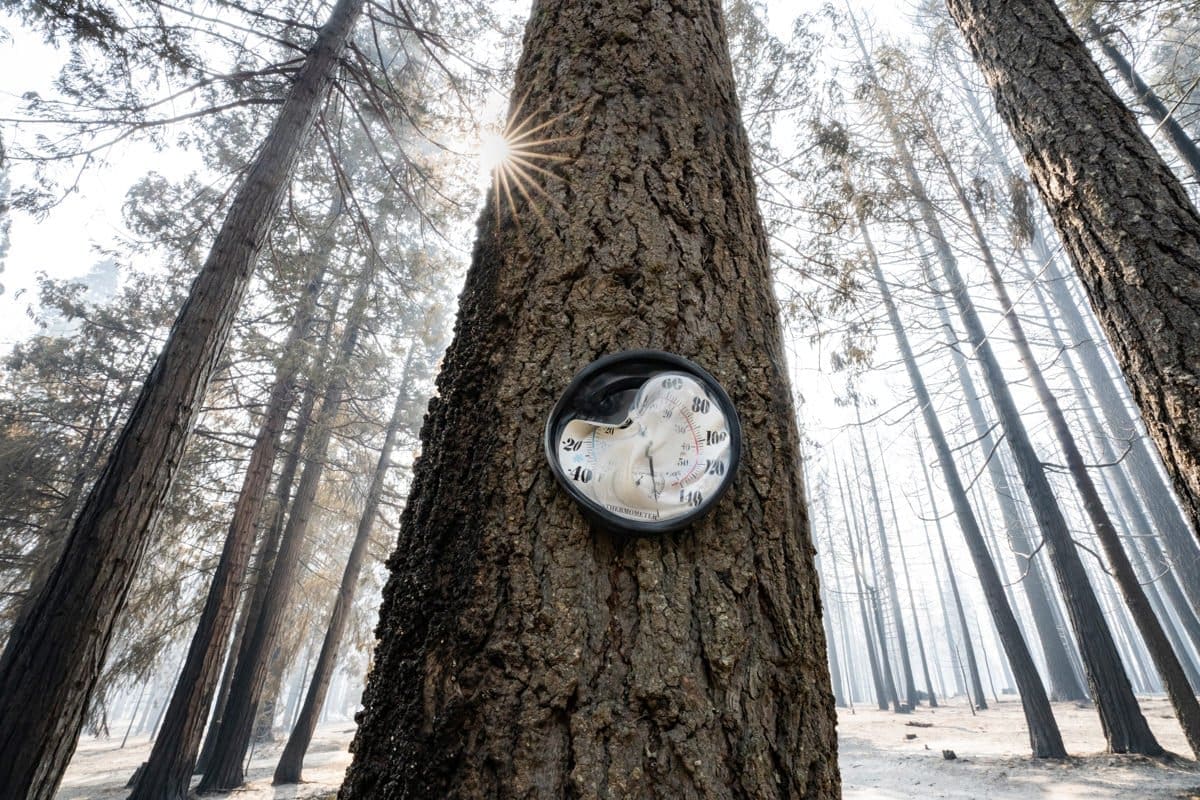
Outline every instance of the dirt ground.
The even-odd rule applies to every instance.
[[[1095,711],[1070,704],[1054,704],[1067,749],[1078,755],[1065,762],[1038,762],[1027,757],[1028,741],[1018,701],[1006,699],[974,717],[961,701],[934,710],[924,707],[906,716],[867,708],[843,710],[839,717],[841,771],[846,800],[1051,800],[1200,800],[1200,767],[1186,755],[1187,746],[1165,699],[1143,700],[1146,716],[1163,746],[1181,756],[1167,759],[1104,755],[1104,743]],[[353,733],[353,722],[331,722],[318,729],[305,766],[306,784],[275,788],[269,784],[282,742],[257,750],[252,757],[249,786],[227,796],[232,800],[313,800],[333,797],[350,759],[347,748]],[[57,800],[125,800],[125,782],[150,749],[146,738],[133,739],[121,750],[118,741],[83,738]],[[956,760],[943,759],[942,749],[955,750]]]
[[[249,785],[228,795],[205,795],[205,800],[227,797],[231,800],[323,800],[334,796],[350,761],[348,747],[354,732],[353,721],[333,721],[318,728],[305,760],[303,784],[278,787],[271,786],[271,778],[285,739],[254,751],[248,772]],[[55,800],[125,800],[129,792],[125,785],[132,773],[148,754],[151,746],[147,737],[131,738],[124,749],[119,748],[120,737],[108,740],[83,737]]]
[[[1068,752],[1076,755],[1066,762],[1036,761],[1028,757],[1029,745],[1019,702],[1014,699],[997,703],[974,717],[961,701],[939,709],[923,707],[909,715],[898,715],[874,709],[843,710],[839,717],[840,763],[846,800],[883,800],[919,798],[959,800],[1070,800],[1161,800],[1200,797],[1200,774],[1166,700],[1145,698],[1142,703],[1148,722],[1163,746],[1180,757],[1161,759],[1105,754],[1102,732],[1095,710],[1070,703],[1053,704]],[[956,760],[943,759],[942,749],[955,750]],[[908,722],[929,723],[931,727],[911,727]]]

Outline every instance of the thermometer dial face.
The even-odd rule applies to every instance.
[[[594,363],[577,377],[548,421],[546,450],[556,477],[585,510],[608,526],[635,533],[653,533],[681,528],[709,510],[732,480],[740,452],[740,427],[727,395],[710,375],[684,359],[655,351],[636,351],[615,356]]]

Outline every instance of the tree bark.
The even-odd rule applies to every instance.
[[[304,464],[258,617],[251,620],[251,627],[239,653],[220,732],[211,759],[197,788],[198,792],[229,791],[244,783],[244,760],[270,672],[280,630],[323,473],[328,449],[348,384],[351,364],[364,323],[371,289],[377,269],[377,258],[372,253],[359,277],[335,360],[315,419],[311,441],[304,448]]]
[[[379,642],[342,798],[456,797],[835,797],[839,793],[833,708],[799,465],[798,439],[762,222],[755,207],[750,155],[737,106],[719,2],[715,0],[673,0],[648,6],[629,0],[538,0],[533,8],[513,95],[557,152],[556,177],[537,176],[550,200],[511,192],[486,207],[457,325],[422,436],[423,442],[380,615]],[[678,352],[703,364],[728,388],[744,423],[743,467],[714,514],[679,534],[633,540],[592,529],[555,483],[542,457],[542,423],[574,373],[601,354],[645,345]]]
[[[210,378],[221,355],[259,251],[273,221],[290,176],[329,87],[343,47],[362,7],[362,0],[341,0],[318,35],[272,128],[239,189],[205,263],[101,475],[79,513],[58,564],[39,593],[34,608],[11,635],[0,661],[0,796],[44,800],[53,797],[73,750],[116,623],[180,462]]]
[[[1132,113],[1120,101],[1052,0],[1028,0],[1022,4],[1000,0],[948,0],[947,4],[994,94],[999,113],[1008,125],[1108,337],[1195,532],[1200,525],[1200,358],[1194,345],[1200,318],[1200,218],[1180,183],[1144,135]]]
[[[296,394],[296,381],[302,361],[301,344],[311,331],[317,300],[324,278],[325,264],[320,264],[310,280],[285,341],[259,429],[251,450],[247,467],[220,558],[215,569],[204,608],[183,665],[164,722],[151,753],[136,782],[129,800],[185,800],[220,671],[221,659],[227,643],[255,537],[255,527],[266,496],[281,435]]]

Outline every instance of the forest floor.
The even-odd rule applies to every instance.
[[[1200,800],[1200,764],[1185,758],[1154,759],[1103,754],[1104,741],[1095,711],[1068,703],[1055,703],[1055,711],[1068,751],[1079,754],[1065,762],[1036,761],[1028,757],[1028,740],[1018,700],[1006,699],[974,717],[960,700],[934,710],[924,706],[905,716],[862,707],[839,714],[840,763],[846,800],[907,800],[911,798],[965,800]],[[305,785],[273,787],[269,783],[283,740],[257,749],[252,759],[248,786],[230,795],[205,795],[205,800],[227,797],[231,800],[323,800],[334,796],[350,758],[347,748],[353,733],[353,721],[335,721],[318,728],[305,763]],[[56,800],[125,800],[125,782],[150,750],[146,737],[132,738],[122,750],[118,739],[83,738]],[[1145,713],[1162,746],[1175,753],[1189,752],[1168,703],[1159,697],[1142,700]],[[955,750],[956,760],[943,759],[942,749]]]
[[[1040,761],[1029,758],[1029,742],[1019,701],[1007,698],[974,717],[959,697],[950,706],[933,709],[924,706],[905,716],[863,707],[839,711],[839,759],[846,800],[894,800],[916,798],[959,800],[1119,800],[1200,800],[1200,763],[1181,757],[1161,759],[1105,754],[1103,737],[1096,711],[1069,703],[1054,703],[1054,711],[1068,752],[1076,755],[1066,761]],[[1145,716],[1163,748],[1181,756],[1191,753],[1168,702],[1161,698],[1142,698]],[[953,750],[958,758],[946,761],[942,750]]]
[[[353,720],[330,721],[317,728],[304,765],[305,784],[271,787],[271,777],[287,737],[255,749],[247,774],[248,785],[230,794],[205,794],[203,800],[323,800],[334,797],[350,760],[348,748],[355,729]],[[130,791],[124,786],[137,767],[149,754],[151,745],[147,737],[131,737],[124,748],[119,748],[120,736],[105,739],[83,736],[55,800],[126,800]]]

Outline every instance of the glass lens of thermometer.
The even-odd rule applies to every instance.
[[[717,398],[698,380],[685,372],[662,372],[652,375],[634,392],[621,422],[576,418],[565,423],[557,442],[557,459],[563,477],[579,492],[608,513],[629,521],[665,522],[692,514],[715,498],[731,476],[732,446],[731,423]]]

